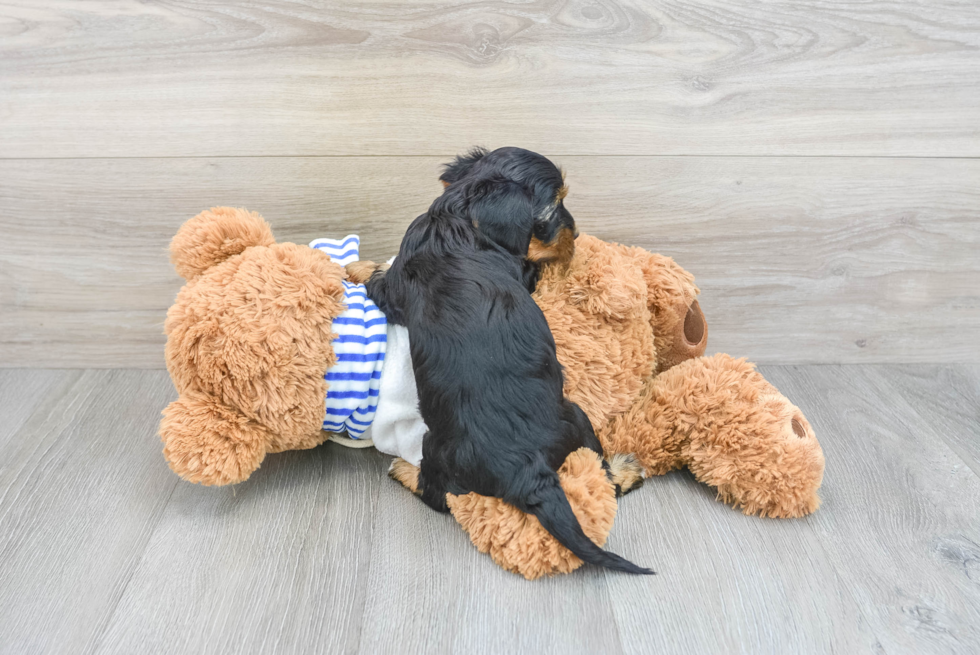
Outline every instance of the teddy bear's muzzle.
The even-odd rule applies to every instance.
[[[706,350],[708,331],[707,322],[696,298],[687,306],[680,304],[674,308],[674,314],[677,318],[672,330],[674,338],[669,338],[664,352],[658,352],[658,372],[664,371],[685,361],[702,356]]]
[[[704,351],[706,345],[707,327],[705,319],[697,300],[694,300],[688,309],[684,321],[683,338],[686,346],[693,350],[701,349],[699,354],[693,356],[700,356]]]

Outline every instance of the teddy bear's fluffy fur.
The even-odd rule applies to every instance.
[[[180,397],[166,408],[160,430],[170,468],[189,481],[213,485],[240,482],[260,465],[266,453],[315,447],[329,436],[321,431],[325,408],[326,383],[322,375],[335,360],[332,345],[332,320],[342,312],[344,270],[320,251],[291,243],[275,244],[270,228],[258,214],[227,208],[215,208],[186,222],[171,243],[171,258],[178,272],[187,279],[165,321],[167,366]]]
[[[721,354],[703,358],[708,329],[696,299],[698,292],[692,276],[667,257],[581,235],[570,259],[545,266],[534,296],[549,322],[565,374],[565,393],[588,414],[608,456],[635,456],[647,477],[687,466],[698,480],[715,488],[720,499],[750,514],[774,517],[799,517],[817,510],[824,463],[822,451],[805,417],[746,361]],[[575,569],[583,563],[542,534],[541,527],[500,500],[471,495],[450,502],[451,510],[481,551],[490,553],[500,565],[531,579]],[[610,525],[616,509],[612,489],[588,477],[590,506],[604,512],[602,521],[591,522],[596,543],[603,543],[607,534],[596,527]]]
[[[459,496],[447,494],[447,503],[454,517],[469,535],[473,544],[483,553],[488,553],[497,564],[528,579],[571,572],[584,563],[562,545],[543,528],[537,518],[495,498],[470,493]],[[612,527],[617,509],[615,490],[598,454],[591,450],[582,448],[570,454],[558,472],[560,483],[585,534],[599,546],[603,546]],[[416,494],[419,469],[397,458],[390,472],[391,476]]]
[[[587,413],[613,465],[615,482],[625,488],[637,482],[618,474],[617,463],[640,463],[622,468],[650,476],[687,466],[699,481],[715,488],[719,498],[749,514],[777,517],[800,517],[817,509],[824,462],[820,446],[803,414],[745,361],[722,355],[702,358],[708,333],[692,276],[667,257],[581,235],[567,258],[544,266],[534,297],[549,322],[565,374],[565,393]],[[186,281],[167,317],[167,366],[181,397],[165,409],[160,431],[168,464],[185,479],[206,484],[228,484],[246,480],[268,453],[317,446],[328,437],[321,429],[326,391],[324,372],[334,362],[331,323],[342,311],[343,279],[361,280],[374,267],[364,261],[343,269],[319,251],[291,243],[276,244],[268,225],[256,213],[217,207],[186,222],[171,243],[172,262]],[[534,519],[496,499],[471,494],[448,498],[451,510],[477,547],[505,568],[531,578],[574,570],[582,562],[554,541]],[[595,456],[579,451],[570,455],[560,473],[562,485],[587,535],[602,546],[616,514],[615,489]],[[418,469],[396,459],[391,475],[412,489]]]
[[[703,358],[708,331],[696,299],[698,292],[692,276],[669,259],[638,248],[610,244],[582,234],[570,261],[546,267],[534,296],[549,321],[566,377],[565,392],[587,412],[607,453],[634,454],[648,475],[659,475],[687,465],[699,480],[717,489],[720,498],[752,514],[779,517],[802,516],[816,510],[824,463],[821,448],[803,414],[745,361],[722,354]]]

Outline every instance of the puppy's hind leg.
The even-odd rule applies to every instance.
[[[395,458],[391,463],[388,472],[388,476],[405,487],[415,495],[421,496],[422,492],[419,486],[419,477],[420,469],[401,458]]]
[[[642,486],[644,479],[644,471],[637,458],[632,454],[619,453],[606,457],[600,441],[596,435],[586,414],[578,405],[566,399],[566,408],[577,431],[577,436],[582,446],[592,449],[604,457],[603,467],[616,490],[616,496],[620,497]]]
[[[601,456],[605,454],[602,445],[598,438],[586,413],[575,403],[565,398],[562,404],[563,415],[567,444],[571,446],[569,453],[582,447],[592,450]]]
[[[418,481],[421,488],[420,495],[423,502],[433,509],[442,513],[449,513],[449,508],[446,499],[446,486],[439,471],[433,471],[430,467],[426,467],[426,461],[423,457],[420,467]]]
[[[390,478],[401,484],[415,495],[420,497],[426,504],[437,511],[445,513],[449,511],[446,501],[446,493],[441,484],[429,482],[423,482],[422,470],[401,458],[395,458],[390,465],[388,474]]]
[[[642,486],[644,481],[644,471],[637,458],[633,454],[617,453],[604,460],[603,465],[609,478],[615,486],[616,496],[620,497]]]

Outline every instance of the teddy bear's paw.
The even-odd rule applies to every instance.
[[[421,495],[421,491],[418,486],[418,482],[420,469],[401,458],[395,458],[391,463],[388,472],[389,477],[405,487],[415,495]]]
[[[180,397],[164,410],[159,432],[164,445],[164,455],[171,469],[187,481],[209,485],[226,485],[244,481],[258,468],[266,453],[265,446],[271,438],[266,429],[205,394],[191,393]]]
[[[615,487],[616,496],[620,497],[642,486],[644,479],[644,470],[635,454],[617,453],[606,459],[608,467],[608,475]]]
[[[536,517],[526,514],[501,499],[471,493],[460,496],[447,495],[447,502],[450,510],[481,553],[489,553],[494,561],[506,570],[519,574],[530,580],[573,571],[581,566],[583,562],[562,545],[543,528]],[[614,488],[603,467],[600,458],[594,451],[583,448],[570,454],[558,473],[563,488],[574,513],[586,535],[600,547],[604,544],[612,526],[617,508]]]

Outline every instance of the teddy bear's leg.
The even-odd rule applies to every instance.
[[[499,499],[471,493],[459,496],[447,495],[447,503],[453,515],[467,533],[480,552],[489,553],[495,562],[507,570],[520,574],[529,579],[573,571],[582,565],[582,561],[560,544],[545,530],[534,516],[526,514]],[[590,449],[582,448],[569,455],[558,472],[560,482],[574,513],[586,535],[600,547],[604,544],[613,524],[617,508],[614,487],[604,469],[600,456]]]
[[[573,571],[582,565],[582,561],[558,543],[540,524],[538,520],[497,498],[472,493],[461,496],[447,495],[447,506],[481,553],[490,553],[495,562],[507,570],[520,574],[529,579]],[[600,546],[604,544],[613,523],[617,507],[615,488],[600,458],[594,451],[583,448],[569,455],[559,472],[559,478],[570,504],[586,535]],[[389,476],[417,495],[421,493],[418,488],[419,468],[400,458],[395,458],[389,469]]]
[[[187,393],[173,402],[164,410],[159,432],[164,444],[164,455],[172,470],[186,480],[207,485],[225,485],[244,481],[258,468],[266,453],[266,444],[271,441],[271,436],[265,428],[205,394]]]
[[[599,435],[608,451],[635,453],[649,477],[687,465],[698,480],[716,488],[719,498],[749,514],[776,517],[800,517],[815,511],[820,503],[817,492],[822,480],[825,457],[804,415],[744,360],[736,360],[725,354],[685,361],[651,380],[632,409],[614,421]]]

